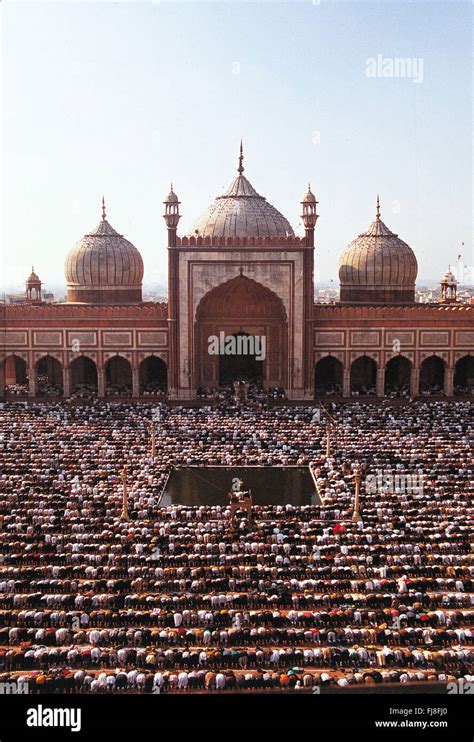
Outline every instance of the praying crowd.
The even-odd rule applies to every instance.
[[[472,520],[473,514],[472,401],[421,401],[394,406],[389,399],[385,403],[329,402],[328,415],[313,407],[267,407],[256,393],[243,404],[225,396],[199,408],[168,407],[156,400],[149,403],[98,401],[8,402],[0,413],[0,681],[28,687],[28,693],[155,693],[253,691],[316,692],[327,686],[440,684],[463,678],[474,681]],[[315,497],[305,504],[262,504],[254,491],[251,521],[243,511],[231,522],[227,492],[200,505],[166,504],[162,498],[171,472],[184,466],[309,466],[315,485]],[[355,470],[361,473],[360,500],[354,498]],[[328,452],[326,422],[330,418],[330,444]],[[150,429],[156,427],[153,457]]]

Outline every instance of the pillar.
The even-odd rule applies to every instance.
[[[168,386],[170,398],[176,398],[180,384],[180,358],[179,335],[179,305],[178,292],[179,270],[179,252],[175,249],[176,241],[176,230],[168,230],[168,317],[169,353]]]
[[[105,369],[103,368],[98,368],[97,371],[98,393],[98,397],[100,398],[104,398],[105,396]]]
[[[453,387],[454,373],[454,369],[452,368],[445,367],[444,384],[444,394],[449,397],[453,396]]]
[[[306,229],[306,239],[307,247],[304,252],[303,257],[303,292],[304,314],[303,351],[304,364],[302,370],[304,393],[304,399],[314,399],[315,394],[314,381],[314,272],[314,227],[310,229]]]
[[[412,363],[410,373],[410,396],[414,397],[418,396],[419,392],[419,379],[420,369],[416,367]]]
[[[4,401],[6,392],[5,387],[5,368],[6,362],[1,362],[0,360],[0,401]]]
[[[376,384],[376,396],[380,398],[380,397],[384,397],[385,391],[385,367],[379,367],[377,371]]]
[[[139,385],[140,387],[139,380],[139,369],[135,367],[132,367],[132,397],[137,398],[135,397],[139,397],[139,391],[140,393]]]
[[[5,384],[9,384],[13,385],[20,381],[17,378],[15,360],[15,355],[9,355],[4,362]]]
[[[123,499],[122,510],[120,516],[120,521],[129,521],[128,506],[128,502],[127,479],[127,466],[124,466],[121,478],[122,478],[122,491]]]
[[[342,396],[348,398],[346,397],[350,397],[350,369],[344,369],[343,372],[343,377]]]
[[[358,522],[362,520],[360,513],[360,495],[361,475],[360,470],[356,469],[354,473],[355,490],[354,499],[354,503],[352,519],[353,521]]]
[[[28,396],[35,397],[37,393],[37,382],[36,369],[33,365],[33,367],[29,367],[28,372],[29,388],[28,392]]]
[[[70,367],[68,366],[63,368],[63,397],[70,397],[71,391],[71,376]]]

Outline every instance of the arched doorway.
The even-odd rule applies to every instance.
[[[35,367],[36,373],[36,389],[39,396],[61,396],[63,392],[63,370],[60,361],[52,356],[46,355],[38,360]]]
[[[142,361],[139,368],[140,388],[140,393],[146,395],[163,396],[167,390],[167,367],[165,362],[160,358],[156,356],[149,356]]]
[[[70,364],[70,374],[71,392],[77,395],[97,394],[98,380],[97,368],[95,362],[90,358],[86,356],[81,356],[74,359]]]
[[[7,357],[4,362],[5,376],[5,390],[7,394],[20,395],[26,395],[28,392],[28,386],[29,382],[27,364],[23,358],[13,354]]]
[[[390,359],[386,365],[385,374],[385,394],[408,394],[410,390],[411,362],[406,357],[399,355]]]
[[[227,335],[224,344],[224,350],[228,349],[232,352],[228,354],[219,353],[219,386],[226,386],[237,380],[252,384],[258,384],[263,383],[264,377],[263,360],[258,360],[261,353],[258,339],[253,336],[243,332],[239,332],[232,335]]]
[[[474,387],[474,356],[467,355],[456,361],[454,376],[454,394],[472,394]]]
[[[194,385],[198,388],[214,388],[238,379],[261,379],[265,387],[286,387],[288,376],[288,332],[286,312],[282,301],[275,293],[261,284],[241,274],[209,291],[201,300],[196,311],[195,338],[195,356],[192,370]]]
[[[420,392],[426,394],[442,394],[444,390],[445,365],[442,359],[438,356],[432,355],[431,357],[425,358],[420,367]]]
[[[358,395],[370,395],[375,394],[376,389],[377,367],[376,361],[368,356],[361,356],[352,363],[350,371],[350,384],[351,394]]]
[[[129,396],[132,392],[132,370],[130,362],[122,356],[116,355],[109,359],[105,365],[106,395],[117,396]]]
[[[335,394],[342,394],[343,370],[343,366],[340,360],[332,356],[328,356],[318,361],[315,367],[315,386],[316,394],[322,395]]]

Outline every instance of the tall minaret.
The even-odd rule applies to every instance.
[[[313,329],[314,301],[314,266],[315,226],[318,218],[317,209],[317,201],[308,183],[308,190],[302,201],[302,218],[305,229],[305,237],[306,247],[303,258],[303,287],[305,323],[303,344],[304,372],[304,389],[305,397],[311,398],[314,393],[314,352]]]
[[[179,260],[179,253],[176,249],[177,228],[180,218],[179,208],[180,202],[171,185],[171,190],[164,202],[165,208],[164,218],[168,229],[168,319],[169,341],[168,378],[169,394],[172,399],[175,395],[179,385],[180,356],[179,351],[179,308],[178,304]]]

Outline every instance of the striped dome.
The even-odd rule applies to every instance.
[[[137,248],[114,229],[105,218],[106,214],[94,230],[84,236],[70,251],[65,262],[65,273],[67,284],[67,301],[72,302],[99,303],[133,303],[142,301],[142,282],[144,270],[143,261]]]
[[[386,303],[397,303],[414,302],[415,284],[418,266],[414,251],[381,221],[379,205],[377,205],[377,218],[366,231],[353,240],[342,254],[339,262],[340,296],[341,302]]]
[[[232,182],[226,191],[213,202],[194,223],[188,236],[215,237],[219,238],[236,237],[257,237],[274,238],[294,236],[294,231],[285,217],[262,196],[258,194],[246,177],[242,174],[244,170],[242,163],[243,159],[243,152],[241,147],[239,159],[238,175]]]

